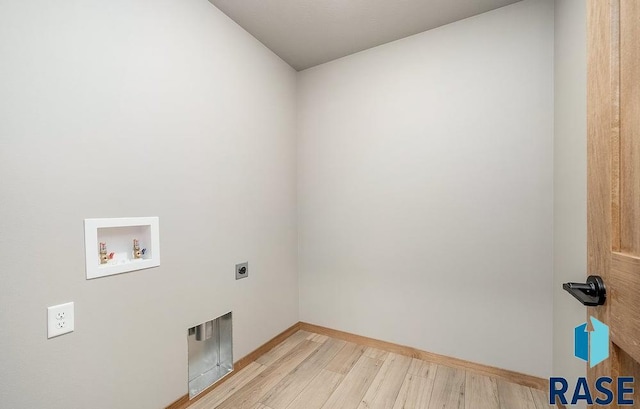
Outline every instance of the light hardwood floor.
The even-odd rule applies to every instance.
[[[191,405],[191,409],[450,409],[535,409],[550,408],[544,392],[458,369],[448,367],[304,331],[299,331]]]

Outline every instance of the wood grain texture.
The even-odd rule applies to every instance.
[[[619,38],[612,36],[612,52],[611,65],[617,64],[620,85],[619,92],[619,111],[620,123],[619,140],[620,176],[619,181],[612,175],[612,183],[619,182],[620,187],[620,252],[630,255],[640,256],[640,182],[640,126],[640,3],[636,0],[619,0],[619,20],[614,17],[613,22],[619,21]],[[612,112],[616,112],[616,107],[612,107]],[[613,224],[618,222],[612,217]],[[612,92],[619,91],[614,88]]]
[[[508,370],[493,367],[424,351],[414,348],[374,339],[307,323],[301,322],[299,327],[303,330],[323,334],[333,338],[342,339],[352,343],[411,357],[441,365],[457,368],[474,372],[482,375],[499,378],[526,386],[543,390],[547,390],[549,384],[547,379],[537,377]]]
[[[610,220],[611,249],[615,251],[620,251],[623,227],[621,225],[622,200],[621,195],[621,168],[622,164],[621,151],[620,128],[621,124],[620,111],[620,60],[619,56],[620,26],[618,19],[614,19],[610,21],[610,38],[611,42],[609,51],[611,56],[610,61],[610,83],[609,81],[610,105],[610,167],[611,177],[609,181],[610,185],[611,201],[610,209],[611,213]],[[619,0],[612,0],[610,8],[612,15],[619,15]]]
[[[636,361],[640,361],[640,258],[614,253],[612,257],[612,273],[607,283],[611,290],[610,322],[611,340],[629,356]],[[626,373],[621,373],[626,376]]]
[[[640,249],[640,40],[640,2],[633,0],[589,0],[587,4],[588,60],[587,124],[588,134],[588,273],[602,276],[608,291],[606,305],[588,310],[588,314],[609,325],[611,336],[610,358],[588,370],[589,383],[602,376],[633,376],[637,378],[640,374]],[[618,408],[615,403],[606,408]]]
[[[255,361],[262,356],[281,343],[289,339],[294,334],[299,332],[301,323],[299,322],[293,325],[271,339],[244,357],[235,362],[233,371],[218,382],[205,390],[193,399],[189,401],[189,397],[188,393],[182,396],[172,403],[165,409],[185,409],[189,407],[195,402],[203,397],[208,393],[212,391],[216,388],[229,381],[240,371],[251,363]]]
[[[307,331],[299,330],[288,338],[260,356],[255,359],[255,361],[263,365],[269,366],[285,355],[292,350],[310,335]]]
[[[634,391],[633,393],[625,395],[625,399],[633,399],[636,407],[640,401],[640,385],[638,381],[640,378],[640,363],[633,358],[627,355],[625,351],[619,350],[616,345],[614,355],[618,357],[620,364],[619,371],[622,376],[627,376],[635,378],[635,384],[633,385]],[[627,405],[626,408],[630,408]]]
[[[412,360],[410,357],[389,353],[374,380],[359,404],[358,409],[392,409],[394,405],[399,392]]]
[[[187,394],[171,404],[167,409],[184,409],[196,404],[199,400],[207,396],[207,404],[196,406],[197,409],[213,409],[212,403],[226,401],[231,397],[244,403],[239,407],[246,408],[255,398],[254,406],[261,404],[277,406],[270,409],[282,409],[285,402],[289,402],[285,409],[302,409],[319,408],[325,404],[345,377],[362,357],[377,362],[380,367],[390,355],[398,355],[411,358],[405,375],[395,384],[400,383],[398,394],[406,402],[400,403],[394,402],[393,406],[406,404],[423,403],[426,395],[431,395],[432,383],[438,364],[445,365],[453,363],[452,367],[469,371],[474,374],[503,379],[530,387],[547,390],[548,381],[510,371],[485,366],[422,351],[416,349],[304,323],[297,323],[236,363],[234,372],[189,402]],[[255,361],[257,367],[280,367],[284,360],[303,343],[319,348],[328,343],[334,347],[325,346],[337,352],[326,364],[323,357],[319,364],[322,368],[310,369],[311,365],[306,369],[303,363],[307,358],[301,360],[297,363],[304,366],[298,371],[302,376],[298,380],[294,375],[288,376],[296,367],[285,366],[286,373],[282,373],[283,368],[278,368],[275,375],[271,375],[267,382],[263,378],[274,370],[268,371],[264,368],[248,383],[244,377],[232,382],[243,368]],[[251,397],[244,400],[237,397],[239,392]],[[217,393],[216,397],[210,396],[226,383],[231,382]],[[368,388],[356,400],[356,409]],[[276,388],[281,391],[286,391],[282,397],[272,389]],[[253,389],[249,392],[240,390],[252,385]],[[294,397],[294,391],[300,392]],[[309,355],[317,356],[311,351]]]
[[[438,365],[436,373],[430,401],[428,409],[464,409],[465,405],[465,390],[466,374],[464,370]]]
[[[258,362],[252,362],[240,371],[231,379],[225,382],[218,387],[215,394],[210,393],[206,394],[200,399],[191,404],[190,408],[195,409],[202,409],[215,407],[231,396],[264,371],[267,367],[257,363]]]
[[[392,409],[427,409],[431,399],[437,366],[436,364],[425,363],[428,365],[420,365],[419,371],[413,371],[410,369],[415,368],[414,363],[418,360],[414,359],[405,378],[395,403]]]
[[[494,378],[487,377],[473,373],[467,372],[466,376],[465,395],[465,409],[474,409],[478,407],[489,409],[500,409],[497,382]]]
[[[547,393],[539,390],[531,389],[530,392],[531,392],[536,409],[552,409],[556,406],[549,404],[549,398]]]
[[[342,381],[345,375],[323,369],[294,400],[286,409],[320,409],[326,402],[331,395]]]
[[[367,347],[350,342],[347,342],[343,348],[331,362],[327,365],[326,369],[341,374],[347,374],[364,353]]]
[[[437,365],[433,363],[413,358],[410,366],[408,370],[408,374],[417,376],[425,378],[433,378],[437,369]]]
[[[510,383],[500,380],[498,383],[498,390],[500,402],[500,409],[537,409],[530,389],[517,384]]]
[[[219,409],[249,409],[258,404],[263,396],[279,383],[288,374],[301,363],[319,347],[319,344],[312,341],[304,340],[287,354],[276,361],[251,382],[243,387],[217,407]]]
[[[298,366],[287,375],[261,399],[261,402],[273,409],[285,409],[319,373],[336,355],[345,345],[345,341],[324,337],[325,342]]]
[[[367,347],[363,355],[374,359],[385,359],[389,353],[386,351],[380,349],[369,347]]]
[[[256,349],[234,363],[234,369],[241,369],[264,355],[281,343],[289,339],[298,332],[300,332],[300,321],[285,330]]]
[[[254,362],[237,373],[235,377],[208,393],[192,405],[196,409],[382,409],[445,409],[449,408],[466,409],[497,409],[514,405],[512,409],[544,407],[544,392],[460,369],[443,366],[376,348],[363,346],[326,336],[317,337],[307,333],[296,333],[290,337],[296,342],[281,343],[293,347],[274,361],[268,366]],[[344,359],[348,364],[336,365],[338,359]],[[331,365],[340,372],[326,369]]]
[[[307,339],[315,342],[323,343],[329,338],[325,335],[322,335],[311,333],[307,338]]]
[[[616,1],[588,0],[587,7],[588,64],[587,69],[587,246],[588,259],[587,268],[589,273],[601,275],[607,284],[609,279],[611,252],[613,245],[611,233],[612,197],[612,140],[611,135],[614,122],[612,102],[617,94],[612,88],[612,75],[618,75],[612,71],[612,38],[616,30],[612,23],[616,8]],[[591,385],[597,377],[611,375],[613,368],[608,364],[602,364],[586,370]],[[592,315],[602,322],[608,322],[610,302],[600,307],[589,309],[587,316]]]
[[[362,355],[340,384],[322,407],[322,409],[356,409],[380,369],[382,365],[382,361],[364,356]]]
[[[619,73],[620,85],[619,89],[620,141],[620,216],[620,251],[613,254],[608,284],[611,289],[612,301],[609,312],[611,339],[619,350],[615,356],[618,358],[617,368],[620,375],[637,377],[640,373],[637,369],[640,361],[640,195],[640,2],[633,0],[619,0],[619,41],[611,46],[619,45],[619,52],[612,52],[612,65],[619,56]],[[636,402],[640,393],[636,391]],[[614,15],[612,19],[615,25],[616,19]],[[615,182],[615,174],[611,177]]]

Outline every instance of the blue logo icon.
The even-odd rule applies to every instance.
[[[588,325],[586,322],[574,328],[574,353],[575,357],[589,363],[591,368],[606,360],[609,356],[609,327],[605,324],[593,317],[589,317],[593,326],[593,331],[588,331]]]

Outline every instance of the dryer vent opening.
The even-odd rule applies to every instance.
[[[193,398],[225,376],[233,370],[232,331],[232,312],[221,316],[188,329],[188,367],[189,399]]]

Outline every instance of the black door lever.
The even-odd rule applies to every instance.
[[[564,289],[586,306],[596,306],[603,305],[606,301],[606,288],[602,279],[600,276],[589,276],[586,283],[563,283],[563,289]]]

